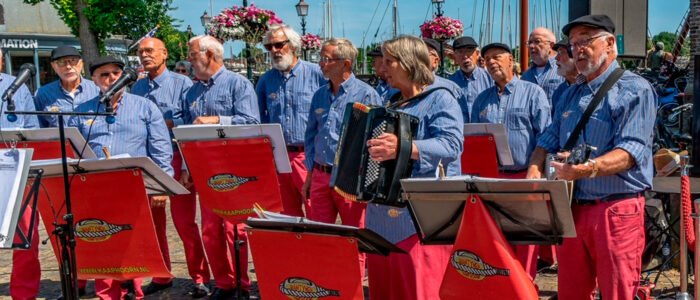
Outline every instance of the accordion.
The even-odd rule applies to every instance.
[[[419,119],[413,116],[384,107],[367,106],[360,103],[349,103],[346,108],[343,121],[344,127],[342,131],[336,153],[331,184],[338,193],[347,199],[355,201],[369,201],[376,203],[402,207],[407,204],[400,199],[400,179],[409,177],[412,170],[411,149],[419,123]],[[376,138],[383,133],[393,133],[398,137],[397,158],[379,163],[371,159],[366,144],[368,140]]]

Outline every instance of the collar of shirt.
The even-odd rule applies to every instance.
[[[520,80],[515,77],[512,77],[514,78],[510,81],[504,86],[503,95],[510,95]],[[496,88],[497,93],[499,93],[500,92],[497,86],[495,86]]]
[[[61,90],[64,94],[69,95],[72,97],[80,93],[85,89],[83,88],[86,83],[86,82],[85,78],[81,77],[80,78],[80,83],[76,89],[77,90],[73,93],[72,93],[64,88],[59,78],[58,83],[58,85]]]
[[[281,78],[288,78],[295,77],[297,72],[302,72],[301,68],[303,68],[302,63],[303,65],[303,59],[302,61],[299,57],[297,60],[297,63],[293,66],[288,75],[289,76],[285,76],[284,72],[277,70],[277,72]]]
[[[605,81],[610,75],[613,71],[619,67],[618,63],[614,60],[603,73],[596,78],[586,84],[585,85],[589,88],[592,93],[596,93],[600,88]]]
[[[166,68],[163,73],[157,76],[152,81],[149,76],[149,85],[153,88],[162,86],[163,84],[171,75],[170,71]]]
[[[210,86],[214,85],[215,82],[218,77],[222,75],[222,73],[227,69],[222,65],[211,77],[210,79],[206,81],[202,81],[202,83],[206,86]]]
[[[337,96],[333,96],[332,98],[334,98],[341,95],[345,93],[345,91],[349,90],[353,87],[355,83],[355,78],[356,80],[354,73],[351,73],[349,78],[340,84],[340,85]],[[331,90],[331,95],[332,93],[332,88]]]
[[[475,76],[475,72],[477,72],[477,68],[479,67],[475,67],[475,69],[469,74],[465,73],[460,67],[459,73],[460,72],[465,80],[466,81],[473,81],[476,79]]]

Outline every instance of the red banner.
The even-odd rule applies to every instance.
[[[159,246],[141,171],[136,169],[76,175],[72,178],[71,191],[71,200],[75,223],[77,271],[79,279],[101,278],[122,280],[143,277],[172,277],[165,265]],[[59,223],[64,223],[61,219],[65,213],[63,177],[43,178],[42,183],[47,192],[41,192],[38,207],[45,226],[49,232],[54,228],[55,219],[59,218]],[[52,236],[51,241],[56,257],[61,261],[56,238]]]
[[[464,150],[461,156],[462,174],[477,175],[475,176],[497,178],[498,176],[498,166],[497,150],[494,138],[490,135],[480,135],[476,136],[464,136]]]
[[[519,262],[515,257],[510,245],[505,238],[479,197],[475,196],[466,202],[464,213],[453,251],[440,290],[440,296],[442,300],[455,299],[465,299],[465,295],[469,295],[469,299],[538,299],[538,294],[533,284]]]
[[[320,300],[329,299],[363,299],[363,290],[358,253],[357,239],[352,238],[318,234],[285,232],[248,228],[249,243],[255,266],[260,293],[262,299],[299,300],[316,299]]]
[[[61,152],[60,145],[61,145],[59,140],[53,140],[49,141],[18,141],[16,147],[19,148],[33,148],[34,152],[31,160],[57,159],[62,157]],[[68,158],[78,158],[75,154],[72,146],[69,140],[66,140],[66,153]],[[8,146],[4,143],[0,143],[0,149],[4,149]]]
[[[250,216],[254,216],[253,207],[256,202],[266,211],[280,212],[282,208],[280,191],[270,138],[265,137],[241,139],[224,139],[204,141],[183,142],[179,145],[200,198],[201,204],[210,209],[219,216],[233,223],[242,223]]]

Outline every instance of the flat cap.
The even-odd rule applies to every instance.
[[[371,51],[366,54],[371,57],[376,57],[383,56],[382,54],[381,47],[377,47],[371,50]]]
[[[563,33],[568,36],[572,28],[579,25],[602,29],[614,35],[615,26],[612,20],[606,15],[587,15],[578,18],[567,24],[561,29]]]
[[[481,50],[482,55],[484,55],[491,49],[496,49],[496,48],[505,50],[506,52],[510,53],[512,52],[510,47],[508,45],[501,43],[492,43],[483,47]]]
[[[440,43],[437,41],[433,39],[429,39],[425,38],[423,40],[429,48],[431,48],[439,52],[440,50]]]
[[[464,36],[457,39],[453,42],[453,49],[457,49],[467,47],[474,48],[478,47],[478,45],[476,41],[471,37],[467,36]]]
[[[563,36],[563,38],[554,44],[553,49],[554,50],[556,51],[557,50],[561,47],[568,47],[569,45],[569,41],[567,36]]]
[[[76,56],[80,57],[81,56],[78,50],[75,48],[71,46],[59,46],[51,51],[51,56],[50,61],[54,61],[60,58],[70,56]]]
[[[123,70],[124,66],[125,66],[124,62],[112,56],[103,56],[96,59],[92,63],[89,68],[90,74],[92,75],[95,70],[100,67],[109,64],[114,64],[118,66]]]

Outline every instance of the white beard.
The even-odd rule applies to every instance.
[[[578,71],[585,76],[588,76],[598,70],[605,62],[608,58],[608,54],[609,53],[605,52],[599,57],[598,61],[588,61],[584,69],[580,70]]]
[[[293,55],[290,53],[287,54],[282,56],[282,58],[280,61],[276,61],[273,57],[272,62],[272,66],[276,69],[280,71],[288,71],[293,63],[293,59],[294,59]]]

